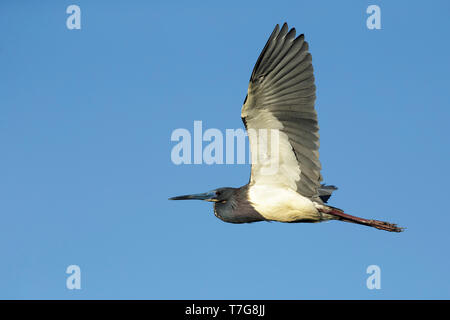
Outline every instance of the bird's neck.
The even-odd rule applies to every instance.
[[[222,202],[218,202],[214,204],[214,212],[217,217],[226,222],[235,223],[245,223],[252,222],[261,221],[265,220],[252,206],[247,199],[247,189],[242,188],[236,189],[236,192],[226,201]]]

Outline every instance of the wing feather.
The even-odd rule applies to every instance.
[[[290,31],[286,23],[280,28],[276,26],[259,56],[251,75],[248,91],[242,110],[242,118],[249,133],[250,144],[252,149],[252,158],[262,143],[267,143],[269,149],[264,156],[264,161],[253,161],[250,185],[261,182],[282,185],[292,188],[306,197],[317,198],[319,194],[320,182],[322,178],[320,173],[321,167],[319,159],[319,129],[317,119],[317,114],[314,108],[316,98],[312,60],[308,44],[305,40],[303,34],[297,37],[294,27]],[[258,129],[280,130],[279,144],[272,143],[269,138],[263,138]],[[273,165],[276,160],[280,169],[270,175],[262,173],[269,166]],[[275,146],[280,150],[275,158],[272,153]],[[250,136],[250,129],[254,133]]]

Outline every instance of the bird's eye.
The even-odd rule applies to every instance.
[[[216,193],[216,196],[220,196],[221,194],[220,190],[219,192],[218,190]]]

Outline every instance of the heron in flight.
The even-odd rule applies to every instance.
[[[289,29],[285,22],[281,28],[277,25],[270,36],[255,65],[251,75],[247,93],[242,109],[241,116],[248,133],[252,158],[250,181],[247,185],[237,188],[220,188],[205,193],[177,196],[169,200],[187,200],[194,199],[214,202],[214,215],[223,221],[231,223],[247,223],[260,221],[299,222],[319,222],[331,220],[337,220],[364,225],[387,231],[398,232],[403,230],[395,224],[353,216],[345,213],[341,210],[326,204],[336,187],[322,184],[321,165],[319,158],[319,140],[317,114],[314,108],[316,97],[312,61],[304,35],[296,36],[295,28]]]

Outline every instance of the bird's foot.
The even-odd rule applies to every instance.
[[[374,220],[368,220],[367,225],[378,229],[393,232],[401,232],[406,228],[399,227],[395,224],[382,221]]]
[[[338,220],[348,222],[364,225],[391,232],[403,232],[404,228],[399,227],[395,224],[377,220],[363,218],[350,215],[345,213],[341,210],[333,207],[327,206],[323,206],[319,209],[320,211],[333,216]]]

